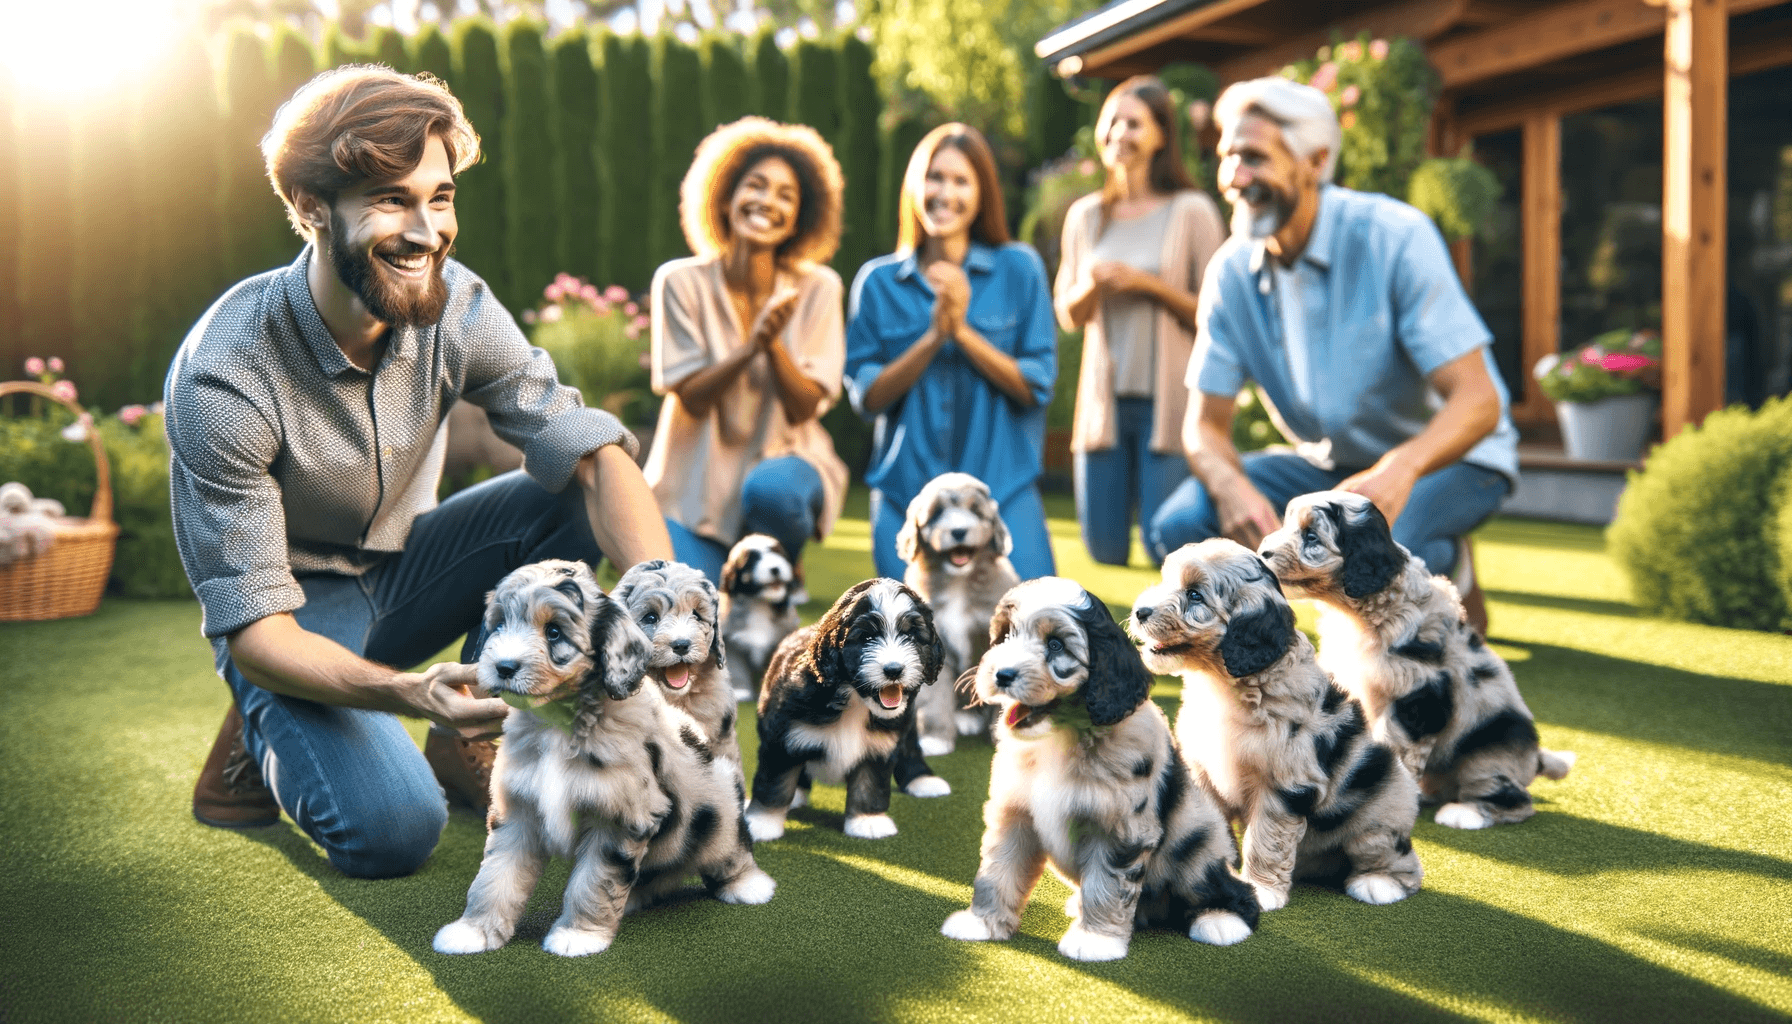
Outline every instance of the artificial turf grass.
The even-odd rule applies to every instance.
[[[373,882],[343,878],[290,823],[240,835],[198,827],[187,814],[191,784],[225,703],[190,603],[108,602],[93,619],[0,628],[0,833],[8,871],[0,874],[0,1015],[8,1019],[590,1020],[1477,1019],[1771,1019],[1792,1011],[1792,950],[1784,909],[1792,904],[1791,690],[1785,637],[1645,621],[1631,614],[1595,531],[1500,521],[1481,531],[1479,569],[1492,598],[1494,648],[1511,660],[1548,746],[1582,755],[1568,780],[1536,783],[1540,814],[1522,825],[1464,834],[1422,820],[1414,840],[1428,871],[1423,892],[1381,909],[1306,885],[1244,945],[1217,951],[1162,930],[1138,935],[1125,962],[1080,966],[1056,954],[1066,889],[1047,875],[1011,943],[964,945],[937,936],[939,922],[970,899],[990,749],[974,741],[932,764],[955,788],[942,800],[894,799],[900,835],[873,844],[841,836],[842,790],[818,785],[815,808],[794,811],[788,836],[755,852],[781,888],[764,908],[693,900],[628,919],[610,952],[566,962],[538,948],[558,908],[567,865],[547,871],[516,940],[495,954],[449,959],[429,950],[433,931],[459,914],[484,841],[481,820],[457,809],[434,857],[411,878]],[[808,559],[811,616],[869,570],[866,524],[853,518]],[[1061,571],[1121,609],[1155,574],[1089,564],[1070,520],[1052,522]],[[1160,683],[1155,696],[1173,711],[1176,686]],[[741,736],[750,767],[755,737]]]

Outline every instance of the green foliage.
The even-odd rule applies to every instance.
[[[48,103],[24,103],[18,107],[16,126],[23,144],[18,151],[22,202],[19,221],[0,230],[18,233],[20,252],[29,256],[19,263],[16,285],[23,312],[20,334],[23,351],[74,356],[69,344],[75,328],[72,287],[77,254],[68,241],[77,234],[76,205],[77,186],[75,125],[71,119]]]
[[[1066,91],[1061,80],[1042,61],[1034,65],[1029,77],[1026,134],[1028,162],[1036,166],[1063,156],[1072,146],[1082,119],[1082,107]]]
[[[775,32],[768,26],[760,31],[751,42],[752,100],[751,112],[781,121],[789,117],[790,98],[789,85],[790,72],[786,56],[776,43]]]
[[[317,57],[308,37],[291,25],[281,24],[274,28],[268,46],[271,56],[272,92],[278,104],[283,103],[301,86],[318,72]],[[441,34],[437,30],[434,35],[439,39]]]
[[[231,238],[231,262],[235,267],[265,270],[290,262],[301,244],[286,218],[285,210],[269,184],[259,143],[288,94],[275,79],[270,55],[278,52],[285,61],[298,61],[293,51],[308,55],[289,34],[278,39],[281,50],[272,52],[250,25],[235,24],[226,40],[223,93],[228,110],[220,157],[226,179],[221,201],[229,214],[224,219]]]
[[[789,54],[789,108],[784,120],[810,126],[832,145],[836,145],[841,128],[841,106],[838,61],[836,49],[814,39],[800,39]]]
[[[367,60],[403,72],[413,71],[410,53],[407,49],[404,36],[391,26],[373,26],[369,31],[364,47]]]
[[[1788,609],[1792,609],[1792,464],[1782,473],[1775,489],[1774,506],[1777,510],[1772,529],[1777,557],[1777,580],[1784,604]]]
[[[1587,344],[1562,356],[1548,355],[1533,368],[1533,375],[1542,391],[1553,401],[1593,402],[1605,398],[1637,393],[1658,387],[1661,355],[1661,340],[1655,331],[1632,331],[1622,328],[1599,335]]]
[[[1325,91],[1338,114],[1342,135],[1336,181],[1346,187],[1404,198],[1411,175],[1424,160],[1431,113],[1438,91],[1437,75],[1426,60],[1422,47],[1411,39],[1371,40],[1367,32],[1357,39],[1320,48],[1315,57],[1284,68],[1283,75]]]
[[[904,174],[911,155],[929,129],[921,117],[901,117],[890,123],[884,135],[880,165],[877,222],[880,254],[893,251],[897,242],[899,206]]]
[[[844,199],[844,232],[840,250],[832,265],[848,283],[859,266],[878,254],[880,181],[879,176],[879,119],[882,103],[872,72],[873,55],[868,45],[853,35],[846,35],[840,44],[840,59],[842,131],[835,149],[846,184]]]
[[[340,23],[332,22],[325,26],[321,42],[322,59],[319,66],[325,70],[349,64],[360,63],[368,60],[369,56],[362,41],[346,33]]]
[[[1055,280],[1060,254],[1064,221],[1069,208],[1076,200],[1100,189],[1103,181],[1103,171],[1098,162],[1090,157],[1072,155],[1063,157],[1039,169],[1027,193],[1026,210],[1017,237],[1034,246],[1045,260],[1048,277]]]
[[[1414,172],[1408,186],[1407,201],[1433,219],[1447,240],[1452,241],[1472,237],[1488,221],[1504,190],[1492,170],[1467,157],[1425,160]]]
[[[751,106],[751,90],[746,61],[741,49],[741,40],[736,35],[717,32],[707,32],[698,43],[702,70],[703,100],[702,114],[706,132],[722,124],[730,123],[749,113]]]
[[[560,268],[577,276],[601,279],[608,269],[601,222],[602,197],[597,141],[600,104],[599,81],[592,57],[591,39],[582,28],[574,28],[555,38],[550,46],[553,77],[553,111],[557,128],[555,163]]]
[[[1634,603],[1649,613],[1675,619],[1749,629],[1776,630],[1788,624],[1789,596],[1782,587],[1784,571],[1778,535],[1786,518],[1784,481],[1792,464],[1792,397],[1772,399],[1756,412],[1737,406],[1710,414],[1701,426],[1688,428],[1652,451],[1642,472],[1632,472],[1607,535],[1608,551],[1629,576]]]
[[[701,61],[696,49],[668,32],[656,36],[652,45],[652,118],[655,176],[650,201],[653,228],[649,251],[655,265],[690,254],[679,225],[679,190],[683,178],[706,131],[702,110]]]
[[[445,82],[453,77],[453,61],[451,45],[439,26],[433,23],[424,23],[410,41],[409,68],[418,73],[426,72]]]
[[[542,306],[524,312],[521,319],[530,326],[531,341],[551,355],[561,382],[580,391],[588,407],[604,408],[623,418],[625,423],[652,423],[657,417],[657,403],[650,390],[650,375],[646,363],[649,321],[645,313],[619,289],[612,289],[607,296],[586,280],[562,273],[544,291]]]
[[[602,112],[598,144],[609,160],[604,205],[604,237],[611,239],[610,268],[613,279],[626,288],[637,293],[646,289],[656,267],[645,241],[652,236],[652,205],[650,197],[654,181],[650,106],[652,91],[647,42],[641,38],[606,34],[602,41]]]
[[[505,103],[503,125],[503,184],[505,196],[505,247],[508,271],[503,288],[493,287],[507,308],[519,309],[552,280],[561,268],[556,244],[560,211],[541,199],[555,195],[557,149],[542,22],[518,18],[507,23],[503,31]]]
[[[1255,451],[1286,441],[1276,427],[1256,385],[1251,383],[1237,396],[1232,427],[1232,440],[1235,448],[1241,452]]]
[[[505,230],[506,208],[503,116],[505,100],[497,34],[491,22],[481,16],[457,20],[450,35],[454,60],[451,87],[481,140],[482,160],[459,175],[455,200],[458,228],[455,256],[486,281],[498,297],[508,295],[508,265],[504,257],[507,239]]]
[[[70,363],[92,368],[105,367],[119,346],[122,323],[128,320],[130,308],[145,297],[138,287],[142,280],[132,265],[134,245],[122,235],[143,230],[143,207],[133,203],[81,203],[73,213],[75,226],[73,276],[70,282],[74,333],[66,350]],[[77,189],[89,195],[117,197],[131,195],[139,186],[128,160],[121,159],[119,140],[129,137],[133,123],[127,104],[88,105],[79,113],[76,157]],[[124,378],[107,373],[93,378],[96,394],[88,396],[109,402],[126,400]],[[10,369],[0,365],[0,378],[10,378],[18,371],[16,362]]]

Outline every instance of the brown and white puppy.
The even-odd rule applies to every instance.
[[[728,669],[736,701],[757,700],[770,658],[780,642],[801,624],[796,599],[802,583],[784,548],[776,539],[764,534],[750,534],[732,548],[723,567],[721,577],[722,632],[730,653]]]
[[[986,483],[969,474],[953,472],[934,477],[909,504],[905,521],[896,538],[897,553],[907,564],[904,582],[930,605],[946,654],[941,677],[945,685],[922,691],[917,721],[923,753],[937,757],[953,752],[958,735],[979,735],[988,731],[988,709],[967,706],[956,694],[953,682],[976,665],[989,643],[989,626],[998,600],[1020,580],[1008,557],[1013,542]]]
[[[1534,722],[1508,666],[1466,621],[1455,586],[1445,577],[1431,575],[1422,562],[1394,540],[1385,518],[1369,499],[1354,493],[1331,491],[1302,496],[1288,505],[1283,528],[1262,540],[1259,553],[1292,595],[1314,600],[1319,607],[1320,663],[1365,709],[1374,737],[1390,744],[1419,782],[1426,800],[1443,803],[1435,817],[1442,826],[1471,829],[1521,821],[1535,813],[1527,787],[1539,773],[1557,780],[1567,775],[1575,756],[1541,749]]]
[[[929,797],[949,795],[950,785],[932,773],[923,759],[915,731],[915,694],[938,677],[942,653],[929,608],[913,591],[893,579],[872,579],[849,588],[817,623],[787,636],[771,660],[759,706],[757,767],[746,817],[753,839],[763,841],[782,837],[788,811],[808,769],[847,785],[845,833],[856,838],[881,839],[898,832],[889,814],[891,779],[910,796]]]
[[[1174,551],[1162,566],[1163,581],[1140,594],[1128,626],[1143,645],[1144,663],[1154,671],[1180,674],[1184,682],[1176,733],[1190,764],[1230,817],[1244,826],[1242,869],[1265,911],[1284,907],[1295,878],[1344,875],[1345,892],[1362,902],[1385,905],[1417,892],[1424,874],[1409,840],[1418,810],[1418,785],[1387,746],[1368,736],[1362,706],[1333,684],[1316,662],[1312,643],[1294,628],[1294,616],[1271,572],[1253,552],[1229,540],[1213,539]]]
[[[714,756],[693,719],[665,703],[657,686],[640,687],[653,646],[620,605],[604,594],[583,562],[547,561],[521,568],[505,577],[491,594],[475,645],[480,686],[513,704],[494,765],[488,841],[462,917],[439,930],[432,945],[440,953],[475,953],[499,948],[510,939],[548,857],[573,859],[561,915],[542,943],[547,951],[564,956],[585,956],[608,949],[624,915],[697,874],[717,898],[728,903],[765,903],[776,885],[754,862],[730,768]]]
[[[737,734],[737,708],[728,674],[726,645],[718,629],[719,601],[717,590],[700,571],[683,563],[655,559],[637,564],[621,577],[612,595],[654,644],[647,666],[647,677],[658,685],[667,703],[695,718],[715,756],[731,763],[742,788],[741,800],[744,804],[744,778]]]
[[[971,907],[947,918],[941,934],[963,940],[1008,939],[1016,932],[1025,905],[1047,863],[1075,892],[1065,908],[1073,923],[1058,945],[1064,956],[1088,962],[1124,958],[1135,928],[1166,924],[1206,944],[1231,945],[1248,937],[1256,927],[1260,909],[1253,888],[1230,870],[1237,853],[1228,825],[1210,796],[1191,781],[1165,715],[1149,698],[1153,678],[1105,605],[1071,580],[1049,577],[1019,584],[998,604],[991,629],[991,644],[976,670],[976,696],[1000,710],[981,853]]]

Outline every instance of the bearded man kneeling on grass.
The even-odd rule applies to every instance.
[[[347,67],[318,75],[282,107],[262,144],[269,175],[305,245],[294,263],[236,284],[186,337],[165,383],[175,533],[232,705],[194,791],[194,815],[207,825],[234,828],[273,824],[282,809],[350,876],[406,875],[429,857],[448,818],[444,792],[483,809],[495,737],[508,710],[503,701],[476,694],[473,666],[440,664],[423,673],[404,673],[477,624],[486,592],[517,566],[549,558],[634,562],[673,555],[663,519],[634,459],[638,443],[611,414],[583,407],[578,391],[559,384],[550,357],[530,345],[485,283],[450,256],[456,233],[454,176],[478,157],[478,139],[456,100],[438,80],[371,67]],[[498,434],[524,450],[524,467],[436,503],[449,409],[462,398],[484,408]],[[421,753],[398,716],[420,716],[434,723]]]

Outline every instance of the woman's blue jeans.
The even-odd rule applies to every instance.
[[[1073,461],[1077,513],[1083,540],[1094,561],[1112,565],[1127,565],[1131,546],[1131,530],[1135,516],[1143,532],[1164,502],[1191,473],[1180,449],[1170,453],[1153,452],[1150,447],[1154,406],[1152,398],[1116,398],[1114,446],[1104,450],[1075,454]]]
[[[1055,575],[1055,563],[1041,495],[1035,484],[1000,505],[1000,515],[1010,534],[1013,545],[1010,560],[1022,580]],[[887,499],[880,490],[872,490],[870,497],[870,516],[872,524],[872,550],[875,568],[879,576],[900,580],[904,578],[906,565],[897,554],[895,539],[906,518],[907,503],[899,505]]]
[[[741,494],[743,534],[762,533],[775,537],[794,561],[799,560],[805,543],[812,537],[823,512],[825,497],[823,482],[817,470],[802,458],[793,455],[763,460],[745,475]],[[720,586],[720,575],[731,545],[700,535],[667,518],[667,525],[678,560],[703,572],[714,583]]]
[[[300,627],[328,638],[372,662],[406,668],[429,659],[479,621],[486,594],[508,571],[549,557],[596,562],[602,556],[591,533],[581,488],[575,482],[555,496],[517,470],[456,494],[416,520],[404,549],[361,577],[322,574],[299,577],[307,603],[293,613]],[[408,874],[428,859],[448,818],[445,797],[428,763],[398,717],[388,712],[341,707],[275,694],[245,680],[226,653],[218,666],[245,720],[248,748],[284,811],[323,849],[333,865],[349,876],[377,878]]]

